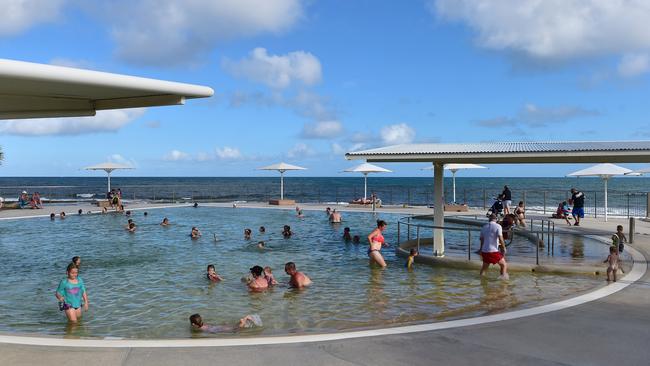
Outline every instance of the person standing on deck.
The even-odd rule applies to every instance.
[[[575,188],[572,188],[571,191],[572,195],[571,202],[573,206],[572,215],[575,220],[574,226],[579,226],[581,217],[584,218],[584,208],[585,196],[583,192],[579,191]]]

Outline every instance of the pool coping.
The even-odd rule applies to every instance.
[[[71,339],[43,336],[32,336],[12,335],[0,333],[0,343],[5,344],[40,346],[90,348],[171,348],[204,347],[222,347],[289,344],[321,342],[360,338],[416,333],[486,324],[538,315],[569,308],[588,303],[611,295],[624,289],[644,276],[647,270],[647,261],[644,254],[628,244],[627,248],[633,259],[632,270],[618,281],[579,296],[540,306],[497,314],[439,322],[356,331],[348,331],[333,333],[257,337],[182,339],[123,339],[108,337],[104,338],[76,339]]]

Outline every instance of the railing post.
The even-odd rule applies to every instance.
[[[630,194],[628,193],[626,193],[627,197],[627,217],[630,218]]]
[[[630,217],[629,220],[629,237],[628,235],[629,242],[630,244],[634,243],[635,227],[635,219],[634,217]]]
[[[552,232],[551,251],[551,255],[554,256],[554,242],[555,228],[555,224],[556,223],[552,222]]]
[[[467,232],[468,234],[468,261],[471,261],[471,231],[469,228]]]
[[[410,237],[410,231],[411,227],[410,220],[411,218],[409,217],[411,216],[407,217],[407,240],[411,240]]]
[[[550,252],[551,243],[550,232],[550,224],[551,224],[550,220],[548,221],[547,222],[547,243],[549,254]]]
[[[420,247],[420,226],[418,225],[416,230],[417,232],[417,250],[419,253]]]
[[[400,242],[400,225],[401,223],[398,219],[397,232],[397,245],[399,248]]]
[[[650,193],[646,192],[646,212],[645,216],[646,218],[650,217]]]
[[[536,254],[536,265],[539,265],[539,233],[536,233],[536,236],[537,240],[535,244]]]
[[[544,216],[546,214],[547,198],[547,193],[545,190],[543,193],[543,212]]]
[[[597,192],[594,191],[593,194],[594,192],[594,218],[597,218]]]

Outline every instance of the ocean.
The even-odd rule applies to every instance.
[[[176,201],[188,200],[224,202],[235,201],[263,201],[279,197],[280,177],[118,177],[111,178],[112,187],[122,189],[123,197],[129,200]],[[514,203],[524,200],[529,210],[553,212],[561,200],[569,198],[569,188],[576,187],[586,194],[586,214],[604,214],[604,182],[598,178],[524,178],[500,177],[488,178],[456,177],[456,201],[480,208],[489,207],[493,199],[507,183],[512,190]],[[9,201],[16,200],[21,191],[38,192],[48,200],[58,201],[95,199],[105,196],[106,177],[1,177],[0,182],[0,195]],[[363,196],[363,177],[293,177],[285,176],[285,197],[306,203],[326,203],[347,202]],[[374,191],[384,204],[395,205],[433,205],[433,179],[424,177],[368,177],[368,196]],[[625,216],[646,216],[647,193],[650,189],[650,177],[623,177],[609,179],[609,214]],[[452,201],[452,183],[450,177],[445,179],[445,195],[447,203]]]

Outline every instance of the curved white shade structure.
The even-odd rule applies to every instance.
[[[280,172],[281,178],[281,198],[279,199],[283,200],[284,198],[283,189],[284,185],[283,182],[283,178],[284,172],[292,170],[306,170],[307,168],[302,167],[285,163],[284,162],[280,162],[280,163],[273,164],[265,167],[257,168],[257,170],[275,170]]]
[[[393,171],[368,163],[364,163],[354,167],[344,170],[344,172],[353,172],[362,173],[364,177],[364,202],[367,198],[367,177],[369,173],[387,173]]]
[[[456,203],[456,183],[455,179],[457,171],[467,169],[485,169],[486,167],[480,165],[467,163],[465,164],[445,164],[444,169],[452,172],[452,184],[453,202]],[[422,168],[422,170],[434,170],[433,165],[428,167]]]
[[[133,167],[128,165],[120,164],[110,162],[107,162],[83,168],[86,170],[102,170],[107,173],[108,181],[108,187],[107,192],[111,192],[111,186],[110,177],[111,173],[115,170],[122,169],[134,169]]]
[[[632,170],[613,164],[609,163],[603,163],[584,169],[568,174],[568,176],[574,176],[578,177],[583,176],[596,176],[601,178],[604,182],[605,211],[605,221],[609,220],[608,219],[608,198],[607,185],[609,178],[619,175],[624,175],[628,173],[632,173]]]
[[[40,118],[82,116],[94,116],[98,110],[160,106],[185,104],[185,99],[210,97],[215,93],[211,88],[203,86],[131,76],[66,67],[4,59],[0,59],[0,119]]]

